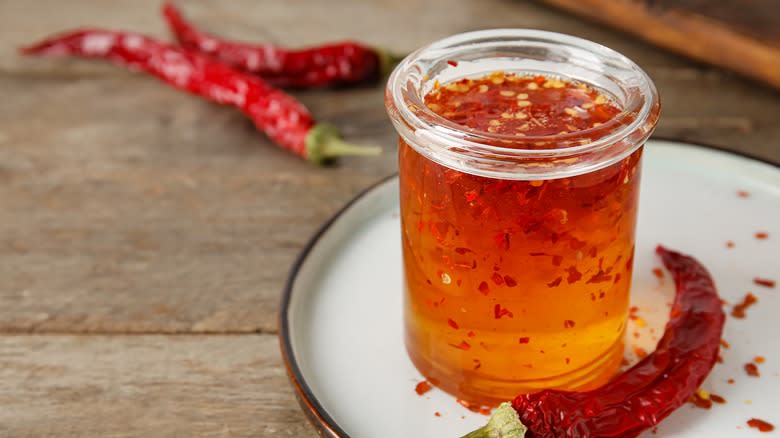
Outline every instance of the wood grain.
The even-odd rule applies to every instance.
[[[0,336],[0,436],[17,438],[38,437],[95,437],[108,438],[131,437],[293,437],[312,436],[313,432],[298,407],[281,364],[275,337],[262,335],[220,336],[46,336]]]
[[[549,3],[613,27],[623,30],[650,42],[700,61],[727,68],[780,89],[780,40],[778,34],[780,27],[780,16],[777,3],[773,0],[753,0],[746,2],[739,0],[688,0],[684,2],[617,0],[545,0]]]

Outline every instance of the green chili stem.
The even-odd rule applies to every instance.
[[[314,126],[310,131],[306,138],[306,146],[307,158],[311,161],[317,163],[322,163],[337,157],[350,155],[363,156],[375,156],[381,154],[381,148],[377,147],[359,146],[346,142],[342,139],[337,129],[331,125],[321,123]]]
[[[463,438],[524,438],[527,430],[520,420],[518,415],[510,403],[504,402],[497,408],[488,421],[486,425],[462,437]]]

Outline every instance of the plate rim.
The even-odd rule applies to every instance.
[[[282,293],[282,297],[278,317],[279,332],[278,336],[282,356],[288,377],[295,390],[295,394],[299,404],[310,423],[315,427],[319,435],[335,438],[350,438],[349,434],[341,428],[322,405],[314,394],[303,375],[293,352],[289,329],[290,328],[289,311],[294,285],[301,269],[312,250],[334,224],[338,220],[359,201],[375,190],[398,177],[397,171],[378,180],[359,192],[325,221],[316,231],[303,247],[290,268]],[[780,164],[746,152],[730,150],[722,146],[670,137],[654,136],[648,140],[674,143],[699,149],[711,150],[767,164],[780,170]]]

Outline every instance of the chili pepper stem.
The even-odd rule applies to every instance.
[[[307,136],[305,141],[307,157],[310,161],[317,163],[321,163],[337,157],[350,155],[371,156],[379,155],[382,149],[378,147],[359,146],[346,142],[342,139],[338,131],[334,126],[324,123],[320,123],[312,127]]]
[[[503,402],[491,416],[486,425],[481,428],[471,432],[461,438],[524,438],[527,430],[520,420],[518,414],[509,402]]]

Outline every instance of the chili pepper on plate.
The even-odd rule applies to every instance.
[[[118,65],[148,73],[176,88],[192,93],[221,104],[234,106],[247,115],[259,129],[280,146],[316,163],[344,155],[375,155],[380,152],[379,148],[354,146],[343,141],[335,127],[322,123],[316,123],[307,109],[293,97],[269,84],[261,78],[238,71],[216,60],[197,52],[176,47],[140,34],[97,29],[80,29],[48,39],[20,50],[23,54],[36,55],[78,56],[88,58],[104,59]]]
[[[182,47],[199,51],[222,61],[235,68],[259,75],[278,86],[306,88],[354,84],[376,81],[388,75],[401,59],[382,49],[369,47],[355,42],[343,42],[296,50],[291,50],[271,44],[251,44],[223,39],[217,36],[205,33],[186,20],[178,9],[171,2],[163,6],[163,14],[173,34]]]
[[[511,404],[523,425],[527,427],[530,438],[553,438],[557,437],[576,438],[594,437],[605,438],[631,438],[656,425],[684,403],[693,395],[710,372],[717,360],[725,318],[721,302],[712,279],[706,269],[693,258],[659,246],[656,250],[675,281],[676,294],[669,321],[655,351],[602,387],[586,392],[572,392],[549,390],[517,396]],[[499,424],[519,430],[512,435],[499,432],[489,424],[463,438],[483,438],[492,436],[521,437],[525,434],[507,414],[508,406],[504,405],[497,411],[503,419]]]

